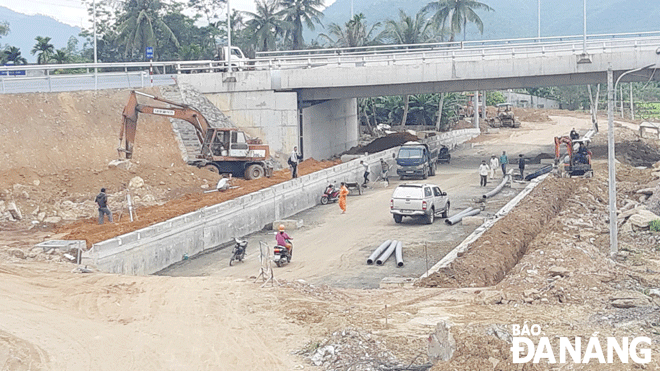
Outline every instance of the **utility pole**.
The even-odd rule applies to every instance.
[[[475,128],[479,129],[480,128],[479,123],[479,101],[478,94],[479,96],[479,92],[478,89],[475,93],[473,104],[474,112],[474,118]]]
[[[613,123],[614,117],[614,103],[613,99],[614,95],[615,87],[613,83],[613,73],[611,63],[610,64],[607,71],[608,91],[608,177],[609,181],[608,188],[608,193],[610,228],[610,254],[613,255],[618,252],[618,245],[617,236],[618,232],[617,223],[616,200],[615,157],[615,148],[614,127]]]
[[[630,86],[630,103],[631,119],[634,120],[635,118],[634,112],[633,93],[633,84],[631,81]]]
[[[587,15],[587,5],[586,0],[583,0],[584,7],[583,8],[583,54],[585,55],[587,54],[586,49],[587,22],[587,18],[586,13]]]
[[[624,118],[624,106],[623,89],[623,83],[622,86],[620,88],[620,112],[621,118]]]
[[[95,92],[98,88],[98,73],[96,63],[97,65],[97,48],[96,17],[96,0],[94,0],[93,3],[93,22],[94,52],[94,80]]]
[[[230,0],[227,0],[227,39],[228,43],[227,58],[228,67],[227,70],[230,74],[232,72],[231,59],[232,50],[231,49],[232,44],[231,43],[231,11]]]
[[[540,42],[541,34],[541,4],[540,0],[537,0],[537,4],[538,26],[537,37],[539,42]]]

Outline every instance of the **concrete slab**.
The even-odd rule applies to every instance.
[[[541,159],[540,162],[540,164],[548,164],[553,165],[555,160],[553,159]]]
[[[469,216],[462,218],[461,224],[468,226],[479,226],[483,224],[485,219],[484,217],[478,216]]]
[[[83,240],[48,240],[35,245],[35,247],[39,247],[46,251],[55,248],[64,251],[69,251],[73,249],[77,249],[86,250],[86,242]]]

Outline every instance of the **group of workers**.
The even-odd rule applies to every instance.
[[[496,155],[492,155],[488,163],[483,159],[479,167],[480,182],[480,186],[486,187],[488,178],[493,179],[495,178],[496,169],[501,166],[503,177],[507,175],[506,170],[509,160],[505,150],[503,151],[501,156],[497,159]],[[524,179],[524,173],[526,161],[523,154],[519,154],[518,165],[519,170],[521,179]]]

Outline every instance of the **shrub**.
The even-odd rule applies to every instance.
[[[650,230],[654,232],[660,232],[660,219],[659,219],[649,222],[649,224]]]

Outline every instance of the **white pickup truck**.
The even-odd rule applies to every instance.
[[[430,184],[401,184],[394,191],[390,203],[390,210],[396,223],[401,223],[403,216],[424,218],[427,224],[432,224],[436,216],[447,217],[450,206],[450,202],[446,192],[443,192],[438,186]]]

